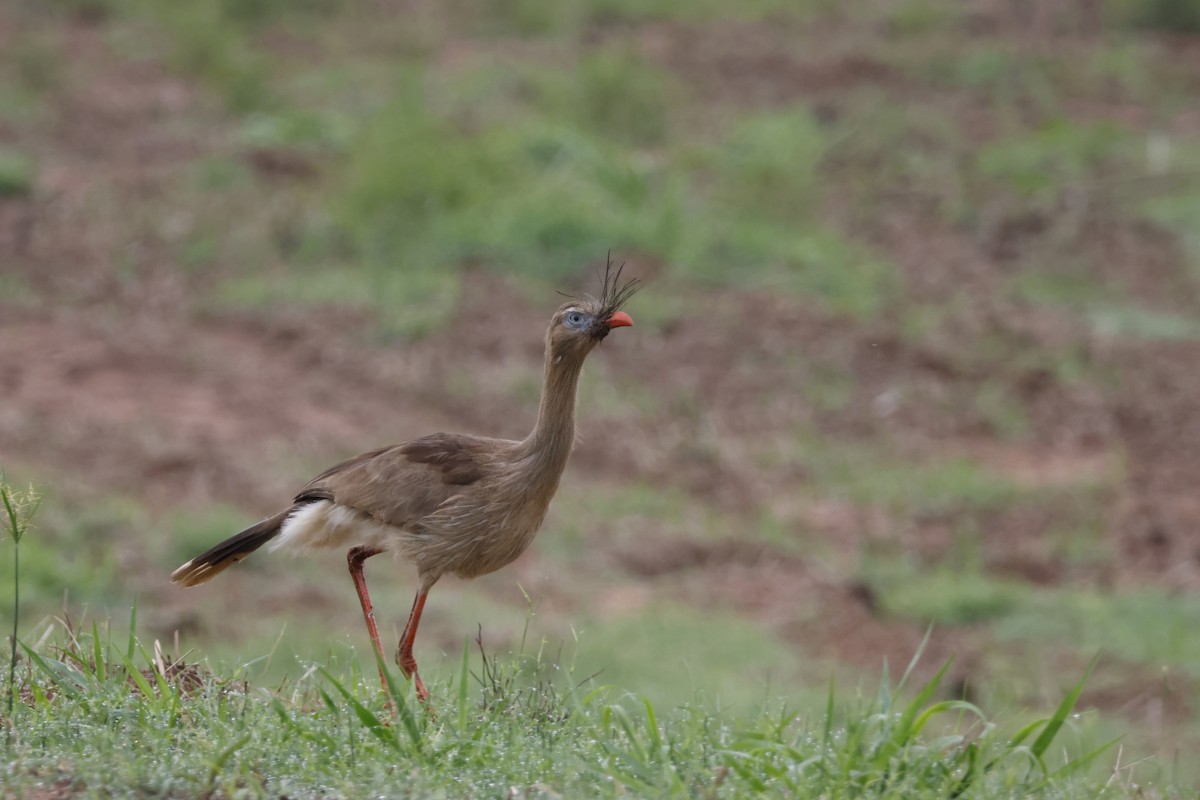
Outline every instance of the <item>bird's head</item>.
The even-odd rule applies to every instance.
[[[622,266],[613,271],[610,260],[607,264],[600,298],[586,296],[563,304],[555,313],[547,333],[548,344],[552,352],[557,355],[585,356],[615,328],[633,325],[632,318],[620,308],[638,290],[638,283],[636,279],[621,283]]]

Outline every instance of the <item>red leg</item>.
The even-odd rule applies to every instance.
[[[363,570],[363,562],[368,558],[385,551],[379,549],[360,547],[355,547],[348,550],[347,559],[350,573],[354,583],[362,608],[367,628],[375,650],[382,660],[383,654],[372,605],[369,595]],[[386,693],[387,687],[386,680],[380,665],[380,677]]]
[[[416,596],[407,624],[401,637],[396,657],[396,662],[406,676],[414,680],[418,698],[423,702],[428,702],[428,693],[418,672],[417,665],[413,652],[413,647],[418,626],[428,592],[428,588],[422,588]]]

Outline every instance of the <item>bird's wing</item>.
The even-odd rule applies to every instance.
[[[370,515],[383,522],[400,527],[404,527],[432,513],[449,498],[494,474],[510,442],[460,434],[437,433],[354,457],[331,468],[315,478],[300,491],[295,501],[329,500]]]

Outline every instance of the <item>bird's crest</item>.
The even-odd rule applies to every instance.
[[[601,317],[608,317],[620,309],[640,288],[640,282],[635,278],[622,283],[621,276],[625,265],[623,261],[613,273],[613,264],[610,251],[607,258],[601,296],[598,300],[602,307]]]
[[[557,293],[571,300],[580,300],[601,308],[596,315],[602,319],[609,317],[616,312],[641,288],[641,282],[635,278],[621,283],[621,276],[625,265],[623,261],[614,271],[611,250],[607,256],[600,296],[598,298],[590,294],[586,294],[581,297],[560,291]]]

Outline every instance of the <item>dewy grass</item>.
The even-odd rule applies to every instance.
[[[432,686],[438,713],[430,715],[413,699],[410,686],[386,668],[388,691],[380,693],[374,670],[314,665],[298,680],[274,689],[251,688],[239,671],[227,676],[168,656],[158,642],[148,647],[132,635],[122,642],[94,625],[89,632],[63,627],[53,643],[23,647],[28,660],[12,725],[5,787],[20,794],[51,786],[79,795],[112,796],[135,790],[149,796],[402,796],[410,797],[534,795],[672,797],[707,796],[978,798],[1119,796],[1093,767],[1106,748],[1071,743],[1068,731],[1087,739],[1073,715],[1084,682],[1080,679],[1048,718],[999,724],[967,701],[938,698],[946,666],[915,691],[908,688],[917,658],[897,685],[885,675],[874,697],[845,703],[831,685],[824,702],[802,710],[770,704],[740,718],[695,701],[666,710],[641,697],[582,678],[565,665],[526,654],[500,658],[483,654],[475,668],[466,647],[455,675]]]

